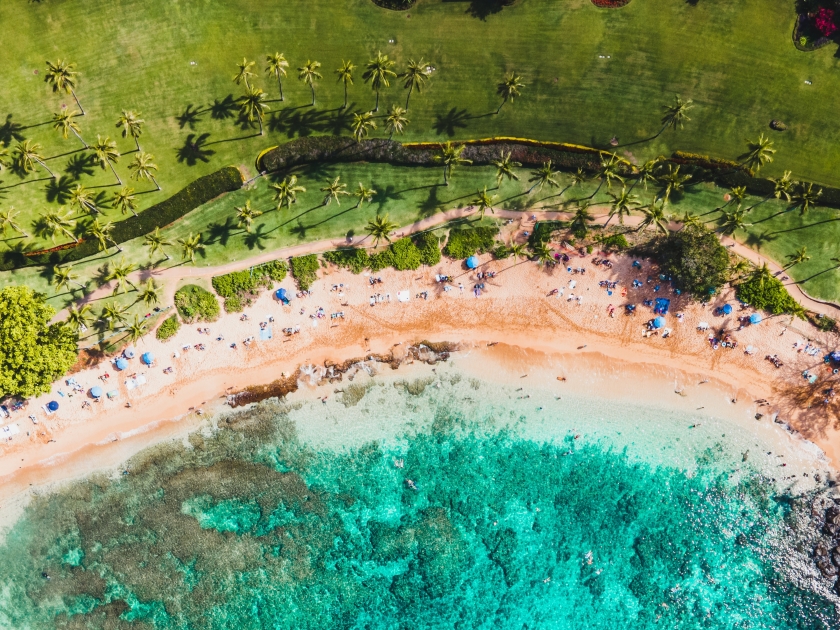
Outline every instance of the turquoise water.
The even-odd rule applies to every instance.
[[[685,434],[686,447],[663,455],[662,445],[632,447],[633,418],[621,438],[580,437],[560,419],[550,432],[536,391],[532,399],[479,382],[435,377],[422,381],[350,385],[327,406],[317,401],[290,405],[271,403],[220,419],[217,428],[192,435],[186,442],[153,447],[126,464],[127,475],[98,476],[34,501],[0,548],[0,627],[17,629],[84,628],[238,629],[323,628],[559,628],[838,628],[833,603],[807,590],[788,568],[795,550],[797,501],[769,480],[764,461],[744,464],[741,444]],[[622,409],[601,406],[584,419],[580,400],[569,409],[579,423],[613,420]],[[682,427],[687,417],[664,419]]]

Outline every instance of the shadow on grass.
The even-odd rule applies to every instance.
[[[792,232],[807,229],[828,223],[840,221],[840,218],[833,219],[828,219],[814,223],[797,227],[787,229],[783,230],[779,230],[772,232],[767,233],[769,234],[780,234]]]
[[[467,128],[467,121],[472,118],[469,114],[466,109],[459,109],[453,106],[447,113],[436,113],[433,127],[437,135],[446,135],[452,138],[456,133],[457,129]]]
[[[83,176],[92,176],[95,172],[95,168],[97,165],[96,157],[92,154],[74,152],[77,153],[69,159],[64,169],[67,174],[75,180],[79,180]]]
[[[193,104],[189,104],[184,111],[176,117],[180,129],[188,128],[192,131],[195,131],[195,126],[201,119],[201,115],[207,111],[197,108],[195,108]]]
[[[216,153],[214,150],[206,148],[208,144],[209,133],[204,133],[199,135],[193,134],[188,135],[183,146],[176,150],[177,162],[184,163],[188,166],[194,166],[199,162],[208,163],[211,157]]]
[[[7,114],[5,121],[0,127],[0,142],[9,148],[12,142],[20,142],[26,138],[21,132],[27,128],[12,120],[13,116],[12,114]]]

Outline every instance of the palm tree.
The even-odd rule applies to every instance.
[[[744,229],[747,225],[744,221],[744,211],[739,207],[732,211],[728,212],[723,212],[721,219],[721,224],[720,231],[726,235],[731,235],[738,230]]]
[[[803,246],[794,253],[786,256],[789,262],[785,267],[786,270],[796,265],[806,262],[812,258],[807,254],[807,248]]]
[[[690,213],[687,211],[680,217],[672,216],[672,220],[676,220],[683,224],[679,231],[691,226],[698,227],[705,225],[697,216]]]
[[[599,169],[598,176],[600,180],[599,184],[595,191],[586,199],[593,199],[598,193],[606,181],[609,190],[614,180],[621,182],[624,186],[624,180],[620,174],[620,159],[615,153],[611,153],[608,159],[602,157]]]
[[[624,225],[624,216],[629,216],[632,211],[639,205],[638,196],[629,193],[626,188],[622,188],[621,192],[617,194],[611,192],[609,193],[613,200],[611,206],[608,218],[604,225],[605,228],[614,217],[618,216],[619,224]]]
[[[138,216],[136,212],[137,205],[135,196],[134,195],[134,189],[125,185],[124,187],[114,194],[113,199],[113,205],[119,209],[123,215],[130,211],[134,216]]]
[[[248,86],[246,94],[238,99],[241,115],[251,122],[255,119],[259,122],[260,136],[264,135],[263,121],[265,113],[270,108],[265,104],[266,96],[262,89]]]
[[[731,279],[738,280],[745,278],[749,274],[754,271],[752,264],[745,258],[738,257],[729,265],[729,272]]]
[[[355,207],[357,208],[361,206],[364,202],[369,202],[377,193],[377,191],[372,189],[367,189],[361,181],[356,191],[352,194],[357,197],[358,201]]]
[[[679,95],[675,95],[674,104],[662,106],[664,114],[661,120],[663,126],[654,138],[658,137],[662,133],[669,127],[674,130],[682,129],[684,122],[691,121],[687,114],[688,111],[693,108],[693,101],[690,99],[683,101]]]
[[[747,166],[751,173],[757,172],[765,163],[772,162],[774,153],[777,151],[772,148],[773,143],[772,140],[761,133],[757,141],[747,141],[748,151],[738,159],[743,159],[743,164]]]
[[[406,112],[408,110],[410,97],[415,88],[420,93],[429,77],[429,71],[428,66],[422,58],[418,61],[410,60],[408,64],[405,72],[399,74],[399,78],[404,79],[404,88],[408,90],[405,107]]]
[[[137,152],[142,151],[139,142],[139,138],[142,134],[142,126],[145,122],[139,115],[132,111],[123,110],[116,124],[117,128],[121,129],[122,137],[125,138],[130,136],[134,139]]]
[[[553,252],[545,242],[540,242],[533,247],[532,246],[532,251],[537,262],[540,266],[547,265],[553,265],[555,261],[553,257]]]
[[[142,301],[148,307],[152,307],[159,303],[160,299],[159,290],[153,278],[149,278],[139,291],[138,297],[138,301]]]
[[[79,207],[81,213],[89,212],[98,213],[99,209],[97,208],[93,197],[89,191],[82,184],[77,184],[70,194],[72,202]]]
[[[71,131],[83,145],[86,150],[89,147],[80,134],[81,132],[79,125],[75,122],[74,118],[79,115],[78,111],[66,109],[53,115],[53,128],[61,132],[63,138],[66,139]]]
[[[79,307],[72,305],[68,308],[67,315],[66,324],[74,332],[78,332],[84,327],[92,321],[92,310],[89,304],[84,304]]]
[[[340,204],[340,195],[348,195],[352,194],[346,191],[346,184],[340,183],[340,176],[337,176],[332,182],[327,184],[327,186],[320,188],[320,191],[326,193],[322,205],[329,206],[334,199],[339,206]]]
[[[352,130],[357,142],[361,142],[361,139],[368,135],[369,131],[377,127],[376,123],[373,119],[373,112],[356,113],[353,114]]]
[[[73,270],[71,265],[68,265],[63,268],[57,265],[53,267],[52,283],[56,288],[57,292],[67,288],[69,289],[71,284],[73,284],[85,291],[86,286],[78,282],[78,275]]]
[[[150,258],[154,256],[158,252],[163,253],[167,261],[172,259],[165,250],[164,247],[172,245],[171,241],[167,240],[160,232],[160,227],[156,227],[153,231],[145,235],[144,240],[146,246],[148,247]]]
[[[15,218],[21,213],[12,206],[4,211],[0,212],[0,228],[5,238],[8,228],[28,238],[30,235],[21,228]]]
[[[72,95],[83,117],[85,112],[79,101],[75,91],[77,84],[77,77],[78,73],[75,70],[75,64],[58,59],[55,63],[47,61],[47,72],[45,76],[45,81],[52,86],[53,93],[64,92]]]
[[[499,114],[502,108],[508,101],[513,102],[515,98],[521,95],[520,90],[525,86],[521,81],[522,77],[515,74],[512,70],[497,86],[497,93],[503,99],[499,107],[495,113]]]
[[[100,223],[98,218],[95,218],[87,230],[87,233],[98,241],[100,251],[108,249],[108,241],[111,241],[116,247],[118,251],[122,251],[118,243],[110,236],[114,228],[114,223],[110,221],[103,224]]]
[[[486,185],[483,190],[477,193],[477,197],[470,201],[470,205],[477,206],[479,215],[479,219],[483,219],[487,208],[494,212],[492,205],[493,201],[496,197],[496,195],[488,195]]]
[[[656,171],[658,170],[660,161],[659,159],[647,160],[642,166],[638,167],[636,178],[629,190],[632,191],[635,186],[642,182],[645,191],[647,191],[647,183],[656,181]]]
[[[80,242],[70,229],[76,226],[76,221],[70,218],[70,212],[61,207],[61,208],[49,212],[42,216],[42,222],[38,222],[37,226],[43,226],[43,230],[39,230],[47,233],[51,238],[54,244],[56,238],[59,234],[63,234],[72,238],[75,243]]]
[[[297,194],[307,191],[304,187],[297,185],[297,176],[291,175],[278,184],[271,185],[276,190],[274,199],[277,203],[277,210],[280,210],[284,205],[288,209],[292,204],[297,202]]]
[[[747,213],[756,207],[766,202],[773,197],[780,200],[784,198],[786,202],[791,202],[795,187],[795,183],[792,179],[791,175],[791,171],[784,171],[783,176],[777,179],[771,178],[767,179],[775,184],[773,192],[765,196],[758,202],[747,208]]]
[[[131,286],[135,291],[137,288],[128,278],[129,274],[133,272],[136,268],[134,264],[126,262],[122,257],[119,262],[111,265],[105,278],[106,282],[115,281],[115,286],[112,294],[115,295],[119,292],[127,293],[127,286]]]
[[[589,222],[594,221],[594,217],[588,210],[588,205],[583,205],[578,208],[573,216],[569,227],[575,235],[581,234],[584,235],[589,231]]]
[[[389,132],[389,140],[393,137],[394,133],[401,135],[410,121],[406,116],[407,110],[395,104],[392,107],[385,120],[385,125]]]
[[[128,337],[132,343],[136,343],[146,332],[148,322],[144,319],[141,320],[138,315],[135,314],[133,323],[127,327]]]
[[[524,257],[526,253],[526,248],[524,244],[512,243],[508,248],[509,255],[514,259],[514,267],[517,263],[519,258]]]
[[[242,62],[237,64],[238,71],[232,79],[235,84],[240,85],[244,80],[246,90],[250,89],[249,78],[255,76],[251,69],[255,66],[255,61],[249,61],[244,57]]]
[[[341,109],[346,109],[348,102],[348,85],[353,85],[353,70],[357,67],[350,61],[342,61],[342,66],[335,71],[338,76],[338,81],[343,82],[344,94],[344,103]]]
[[[821,189],[814,190],[812,183],[798,182],[795,192],[792,197],[792,208],[798,208],[801,215],[804,215],[816,202],[822,193]]]
[[[195,254],[199,251],[204,251],[204,246],[201,242],[201,233],[194,235],[190,232],[188,237],[178,239],[177,242],[182,248],[182,260],[188,260],[193,264],[195,264]]]
[[[376,247],[383,238],[390,243],[391,242],[390,233],[399,226],[389,221],[389,217],[386,213],[384,217],[377,214],[375,218],[367,223],[366,229],[369,235],[373,237],[374,241],[374,247]]]
[[[274,76],[278,83],[280,97],[279,101],[283,102],[284,98],[281,77],[286,77],[289,64],[282,53],[277,52],[272,55],[266,56],[266,66],[265,71],[267,75]]]
[[[465,149],[465,145],[461,145],[453,146],[451,142],[447,141],[446,143],[440,145],[440,154],[434,157],[435,161],[443,164],[444,170],[444,182],[448,187],[450,177],[455,166],[459,164],[469,164],[473,161],[460,157]]]
[[[312,97],[312,101],[311,105],[314,106],[316,101],[315,98],[315,90],[314,85],[315,81],[323,78],[321,74],[316,70],[321,66],[320,62],[308,60],[303,67],[298,68],[299,74],[297,78],[310,86]]]
[[[492,161],[492,164],[497,168],[496,176],[497,188],[501,185],[502,179],[505,178],[518,181],[519,177],[514,173],[513,168],[521,166],[521,163],[512,160],[511,157],[512,152],[508,151],[507,153],[502,152],[500,159]]]
[[[0,172],[2,172],[8,167],[10,162],[10,158],[9,151],[5,143],[0,141]]]
[[[364,82],[369,82],[376,95],[376,103],[373,112],[378,112],[379,104],[379,98],[381,89],[390,85],[389,78],[398,76],[390,68],[396,63],[387,57],[378,51],[376,57],[370,60],[366,65],[366,69],[363,75]]]
[[[125,314],[127,307],[115,301],[112,301],[104,305],[101,313],[101,319],[106,320],[108,323],[109,330],[113,330],[116,323],[125,324]]]
[[[46,170],[53,179],[57,179],[57,175],[50,170],[45,163],[43,155],[40,153],[41,145],[33,142],[28,139],[24,139],[23,141],[16,144],[12,153],[12,158],[19,169],[25,174],[29,173],[35,170],[36,163]]]
[[[120,159],[120,154],[117,148],[117,143],[106,136],[104,140],[97,134],[97,142],[90,147],[103,170],[108,166],[112,171],[120,187],[123,183],[116,171],[114,165]]]
[[[658,176],[658,180],[660,184],[661,188],[658,198],[663,200],[664,204],[668,202],[672,194],[677,193],[682,193],[687,182],[691,179],[691,175],[685,174],[680,174],[680,165],[675,166],[669,163],[667,172]]]
[[[138,180],[140,179],[152,181],[155,185],[158,191],[162,190],[153,173],[159,169],[153,162],[154,156],[148,153],[141,151],[135,155],[133,160],[128,167],[131,172],[131,179]]]
[[[575,172],[571,174],[569,183],[557,194],[549,196],[543,199],[562,196],[569,189],[580,185],[588,179],[586,172],[581,168],[577,168]]]
[[[550,159],[549,161],[543,163],[541,167],[531,172],[532,177],[527,181],[534,182],[528,191],[529,195],[535,188],[540,192],[546,183],[553,188],[560,186],[555,178],[556,173],[552,168],[552,163]]]
[[[668,221],[665,216],[663,204],[658,204],[654,199],[649,205],[641,209],[643,217],[638,227],[638,231],[643,231],[650,227],[664,234],[668,234]]]
[[[246,200],[245,206],[235,208],[238,220],[238,226],[241,227],[244,225],[246,232],[250,233],[253,220],[263,214],[261,211],[252,208],[250,200]]]

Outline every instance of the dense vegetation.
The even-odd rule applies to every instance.
[[[190,284],[183,287],[175,293],[175,305],[181,318],[187,323],[192,323],[198,321],[215,321],[220,313],[219,303],[214,295],[201,287],[197,285]]]
[[[498,229],[486,226],[476,226],[478,227],[454,228],[450,231],[443,253],[450,258],[457,259],[464,259],[477,253],[483,253],[489,251],[494,247]]]
[[[160,340],[164,341],[174,336],[179,330],[181,325],[179,320],[177,314],[173,314],[173,315],[165,319],[158,328],[156,332],[156,338]]]
[[[786,313],[791,314],[804,315],[802,308],[788,293],[781,281],[772,275],[765,265],[752,273],[745,281],[740,283],[737,288],[737,296],[741,301],[761,310],[776,314]]]
[[[284,261],[276,260],[241,271],[213,277],[211,282],[214,289],[218,295],[224,298],[224,304],[226,312],[239,312],[246,306],[251,304],[253,299],[257,297],[261,288],[272,288],[274,282],[280,282],[285,278],[288,272],[288,267]]]
[[[312,254],[304,256],[290,258],[291,272],[299,288],[304,291],[309,289],[311,285],[317,278],[317,272],[320,267],[320,263],[316,254]]]
[[[721,244],[716,234],[701,226],[689,225],[682,229],[656,241],[651,252],[659,261],[663,273],[672,277],[677,288],[702,300],[706,299],[729,280],[730,261],[728,252]]]

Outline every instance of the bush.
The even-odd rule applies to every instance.
[[[418,249],[419,249],[421,264],[430,267],[434,266],[440,263],[441,257],[441,251],[438,237],[431,232],[425,232],[415,237],[415,243]]]
[[[406,10],[410,8],[415,4],[417,0],[372,0],[374,4],[383,8],[394,10]]]
[[[700,299],[708,298],[710,291],[716,290],[725,284],[728,279],[729,258],[727,250],[723,247],[715,234],[702,226],[688,226],[682,230],[671,234],[654,242],[652,251],[647,252],[659,260],[663,273],[672,276],[677,288]]]
[[[220,276],[214,276],[211,282],[214,289],[219,296],[226,298],[239,297],[240,299],[246,294],[257,296],[259,287],[271,288],[272,281],[279,282],[286,278],[288,268],[285,262],[281,260],[277,260],[257,266],[245,271],[234,272]]]
[[[314,254],[291,258],[291,272],[300,290],[308,290],[317,278],[317,272],[320,266],[318,257]]]
[[[359,274],[370,266],[370,257],[365,249],[357,248],[348,248],[339,250],[329,251],[323,254],[323,259],[339,267],[348,269],[355,274]]]
[[[465,259],[477,253],[491,250],[495,244],[495,238],[498,233],[497,228],[480,226],[479,227],[457,228],[450,230],[449,237],[443,251],[446,256],[453,259]]]
[[[241,298],[237,295],[225,298],[224,303],[224,307],[226,312],[230,313],[235,312],[240,312],[243,310],[243,306]]]
[[[542,221],[536,223],[528,241],[529,246],[533,248],[548,242],[554,232],[563,228],[566,224],[560,221]],[[579,238],[585,237],[586,232],[580,237]]]
[[[492,255],[493,255],[495,259],[500,260],[508,258],[511,256],[511,251],[509,247],[503,243],[499,243],[492,251]]]
[[[219,303],[213,294],[196,285],[186,285],[175,293],[175,305],[182,319],[187,323],[192,323],[195,321],[215,321],[218,317],[220,313]]]
[[[173,315],[165,319],[158,328],[156,332],[156,338],[162,341],[166,340],[174,336],[179,330],[181,325],[179,320],[177,314],[173,314]]]
[[[738,286],[737,295],[740,300],[754,307],[774,314],[793,313],[801,310],[799,305],[790,295],[779,280],[772,275],[766,267],[762,267],[754,272],[749,278]]]
[[[132,216],[115,224],[111,237],[118,244],[144,235],[159,227],[167,226],[203,204],[226,192],[237,190],[242,186],[243,180],[240,171],[234,167],[227,167],[196,180],[171,197],[143,211],[137,216]],[[4,253],[0,265],[0,271],[30,266],[64,264],[98,254],[98,243],[92,239],[81,241],[77,244],[26,254],[8,251]]]
[[[598,239],[602,248],[607,251],[620,251],[628,248],[629,244],[624,234],[613,234],[608,236],[604,236]]]
[[[410,238],[405,237],[391,244],[388,249],[391,250],[392,260],[391,266],[400,271],[409,270],[417,270],[421,265],[421,254],[419,249]]]
[[[835,320],[827,316],[822,315],[815,318],[813,324],[820,330],[826,332],[831,332],[835,330],[836,324],[836,320]]]

